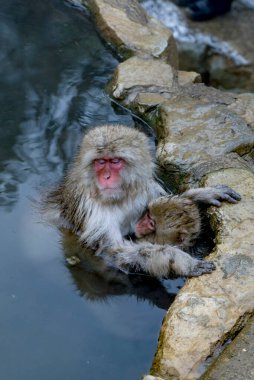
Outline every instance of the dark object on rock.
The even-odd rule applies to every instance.
[[[230,11],[232,2],[234,0],[197,0],[199,1],[195,1],[188,7],[186,12],[188,17],[192,20],[197,21],[203,21],[211,19],[219,15],[222,15]]]

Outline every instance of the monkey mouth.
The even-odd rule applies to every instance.
[[[117,183],[111,184],[113,183],[104,183],[102,184],[97,182],[97,186],[101,193],[102,192],[106,191],[108,192],[113,191],[111,192],[118,191],[122,191],[122,186]]]
[[[122,190],[118,187],[112,187],[108,186],[106,187],[100,188],[101,193],[102,192],[106,191],[108,192],[113,191],[111,192],[120,191]]]
[[[102,198],[105,200],[118,200],[118,201],[123,198],[123,191],[118,187],[113,188],[111,187],[105,188],[105,187],[102,189],[100,189],[100,193]]]

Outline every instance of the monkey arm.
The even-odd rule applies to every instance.
[[[103,248],[103,254],[108,262],[113,265],[126,272],[132,269],[140,271],[140,270],[158,278],[165,277],[169,277],[173,275],[192,277],[198,276],[206,273],[210,273],[215,270],[215,266],[212,262],[199,260],[190,256],[189,254],[175,247],[168,245],[156,245],[148,243],[141,243],[137,244],[125,241],[123,245],[113,247],[109,245],[108,248]]]
[[[241,196],[231,188],[225,185],[218,185],[218,186],[202,188],[192,189],[187,191],[180,195],[180,197],[185,197],[191,199],[197,203],[211,205],[219,207],[221,206],[221,202],[226,201],[230,203],[236,203],[241,200]]]

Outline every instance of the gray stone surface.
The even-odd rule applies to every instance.
[[[116,101],[132,109],[134,113],[139,114],[153,125],[159,141],[157,152],[157,157],[160,163],[168,172],[171,176],[171,183],[174,188],[183,190],[187,184],[198,180],[205,170],[210,172],[221,168],[239,166],[239,160],[242,156],[248,165],[254,167],[252,156],[254,144],[254,93],[238,95],[223,92],[194,82],[199,81],[196,73],[185,73],[174,70],[171,66],[164,62],[152,59],[133,57],[118,65],[109,87],[109,91]]]
[[[202,380],[254,380],[254,316],[251,319],[235,339],[228,345],[220,356],[208,371],[202,376]]]
[[[227,169],[209,174],[204,180],[204,185],[209,186],[223,183],[229,185],[242,195],[242,201],[236,205],[225,204],[220,209],[210,209],[213,227],[216,231],[216,245],[214,250],[207,258],[215,261],[217,268],[211,275],[206,275],[188,280],[186,284],[179,293],[164,319],[160,334],[157,352],[154,359],[151,374],[167,379],[180,379],[191,380],[198,379],[201,375],[207,358],[213,354],[218,346],[243,327],[254,308],[254,259],[253,254],[254,236],[253,232],[254,212],[254,177],[250,171],[239,169]]]
[[[254,46],[252,41],[254,40],[254,0],[240,0],[234,1],[231,11],[224,15],[205,22],[193,22],[186,17],[186,10],[175,5],[173,1],[167,0],[141,0],[141,3],[150,14],[159,19],[172,31],[177,42],[179,54],[179,67],[184,70],[190,71],[196,71],[205,74],[205,78],[209,76],[210,84],[217,86],[223,86],[229,89],[238,89],[250,91],[254,91]]]
[[[120,57],[125,58],[135,55],[148,56],[156,58],[160,58],[170,63],[176,68],[178,64],[178,56],[175,41],[170,30],[161,24],[158,20],[147,15],[147,14],[139,4],[137,0],[131,0],[127,1],[119,0],[82,0],[82,2],[88,6],[92,15],[95,19],[98,28],[103,38],[115,48]]]

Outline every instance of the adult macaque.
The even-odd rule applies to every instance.
[[[124,237],[135,232],[136,225],[144,213],[149,202],[166,193],[155,178],[155,165],[149,140],[146,135],[136,130],[120,125],[105,125],[91,130],[84,137],[77,156],[67,174],[58,187],[47,196],[47,208],[54,220],[61,225],[68,223],[69,227],[80,236],[80,240],[88,246],[96,250],[98,254],[102,254],[109,263],[124,271],[135,270],[146,272],[155,277],[167,277],[171,274],[185,276],[198,276],[212,271],[216,268],[212,262],[199,260],[176,247],[167,245],[152,244],[148,242],[131,242]],[[219,201],[226,200],[235,203],[241,197],[227,186],[218,188],[196,189],[188,191],[188,197],[196,201],[219,205]]]

